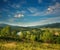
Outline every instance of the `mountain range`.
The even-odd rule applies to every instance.
[[[60,23],[51,23],[53,24],[48,24],[35,26],[29,26],[32,28],[44,28],[42,27],[49,28],[60,28]],[[0,24],[0,27],[10,26],[14,28],[28,28],[28,27],[16,26],[14,26],[6,24]]]

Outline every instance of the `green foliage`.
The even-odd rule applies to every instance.
[[[21,39],[21,40],[25,40],[26,41],[27,40],[27,41],[37,41],[38,42],[39,41],[39,42],[47,42],[47,43],[60,43],[60,29],[56,29],[55,27],[53,30],[52,28],[41,28],[41,29],[40,28],[20,28],[15,30],[15,29],[14,30],[10,26],[7,26],[1,29],[0,29],[0,39],[1,37],[5,37],[8,38],[9,37],[9,38]],[[55,35],[55,32],[58,32],[58,35]],[[18,30],[20,30],[18,31]],[[20,31],[20,32],[19,31]]]
[[[41,36],[40,34],[40,39],[45,42],[50,42],[54,39],[51,38],[53,38],[53,34],[48,31],[45,31]]]
[[[15,37],[17,32],[16,31],[12,31],[11,34],[12,37]]]
[[[53,38],[52,42],[55,43],[59,43],[60,45],[60,36],[53,36]]]
[[[31,35],[30,38],[31,41],[35,41],[36,37],[35,35]]]
[[[1,30],[1,36],[10,36],[11,35],[11,31],[10,26],[7,26]]]

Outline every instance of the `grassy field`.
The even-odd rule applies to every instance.
[[[25,28],[21,29],[21,28],[16,30],[14,29],[10,29],[12,28],[8,26],[6,27],[5,27],[1,29],[0,30],[0,50],[60,50],[60,28]],[[17,31],[18,30],[20,31]]]
[[[34,42],[23,42],[11,41],[0,41],[0,50],[60,50],[60,44],[50,44],[46,43]]]

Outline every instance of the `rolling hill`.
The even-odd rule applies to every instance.
[[[45,28],[43,27],[48,28],[60,28],[60,23],[54,23],[50,24],[48,24],[42,25],[34,26],[31,28]]]
[[[35,26],[25,27],[18,26],[14,26],[6,24],[0,24],[0,29],[1,27],[10,26],[12,28],[16,29],[19,28],[27,28],[25,29],[32,28],[44,28],[42,27],[49,28],[60,28],[60,23],[51,23],[53,24],[48,24]]]

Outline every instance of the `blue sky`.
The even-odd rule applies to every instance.
[[[24,27],[28,26],[32,26],[41,25],[53,23],[60,22],[60,0],[0,0],[0,23],[3,23],[16,26],[26,26]]]

